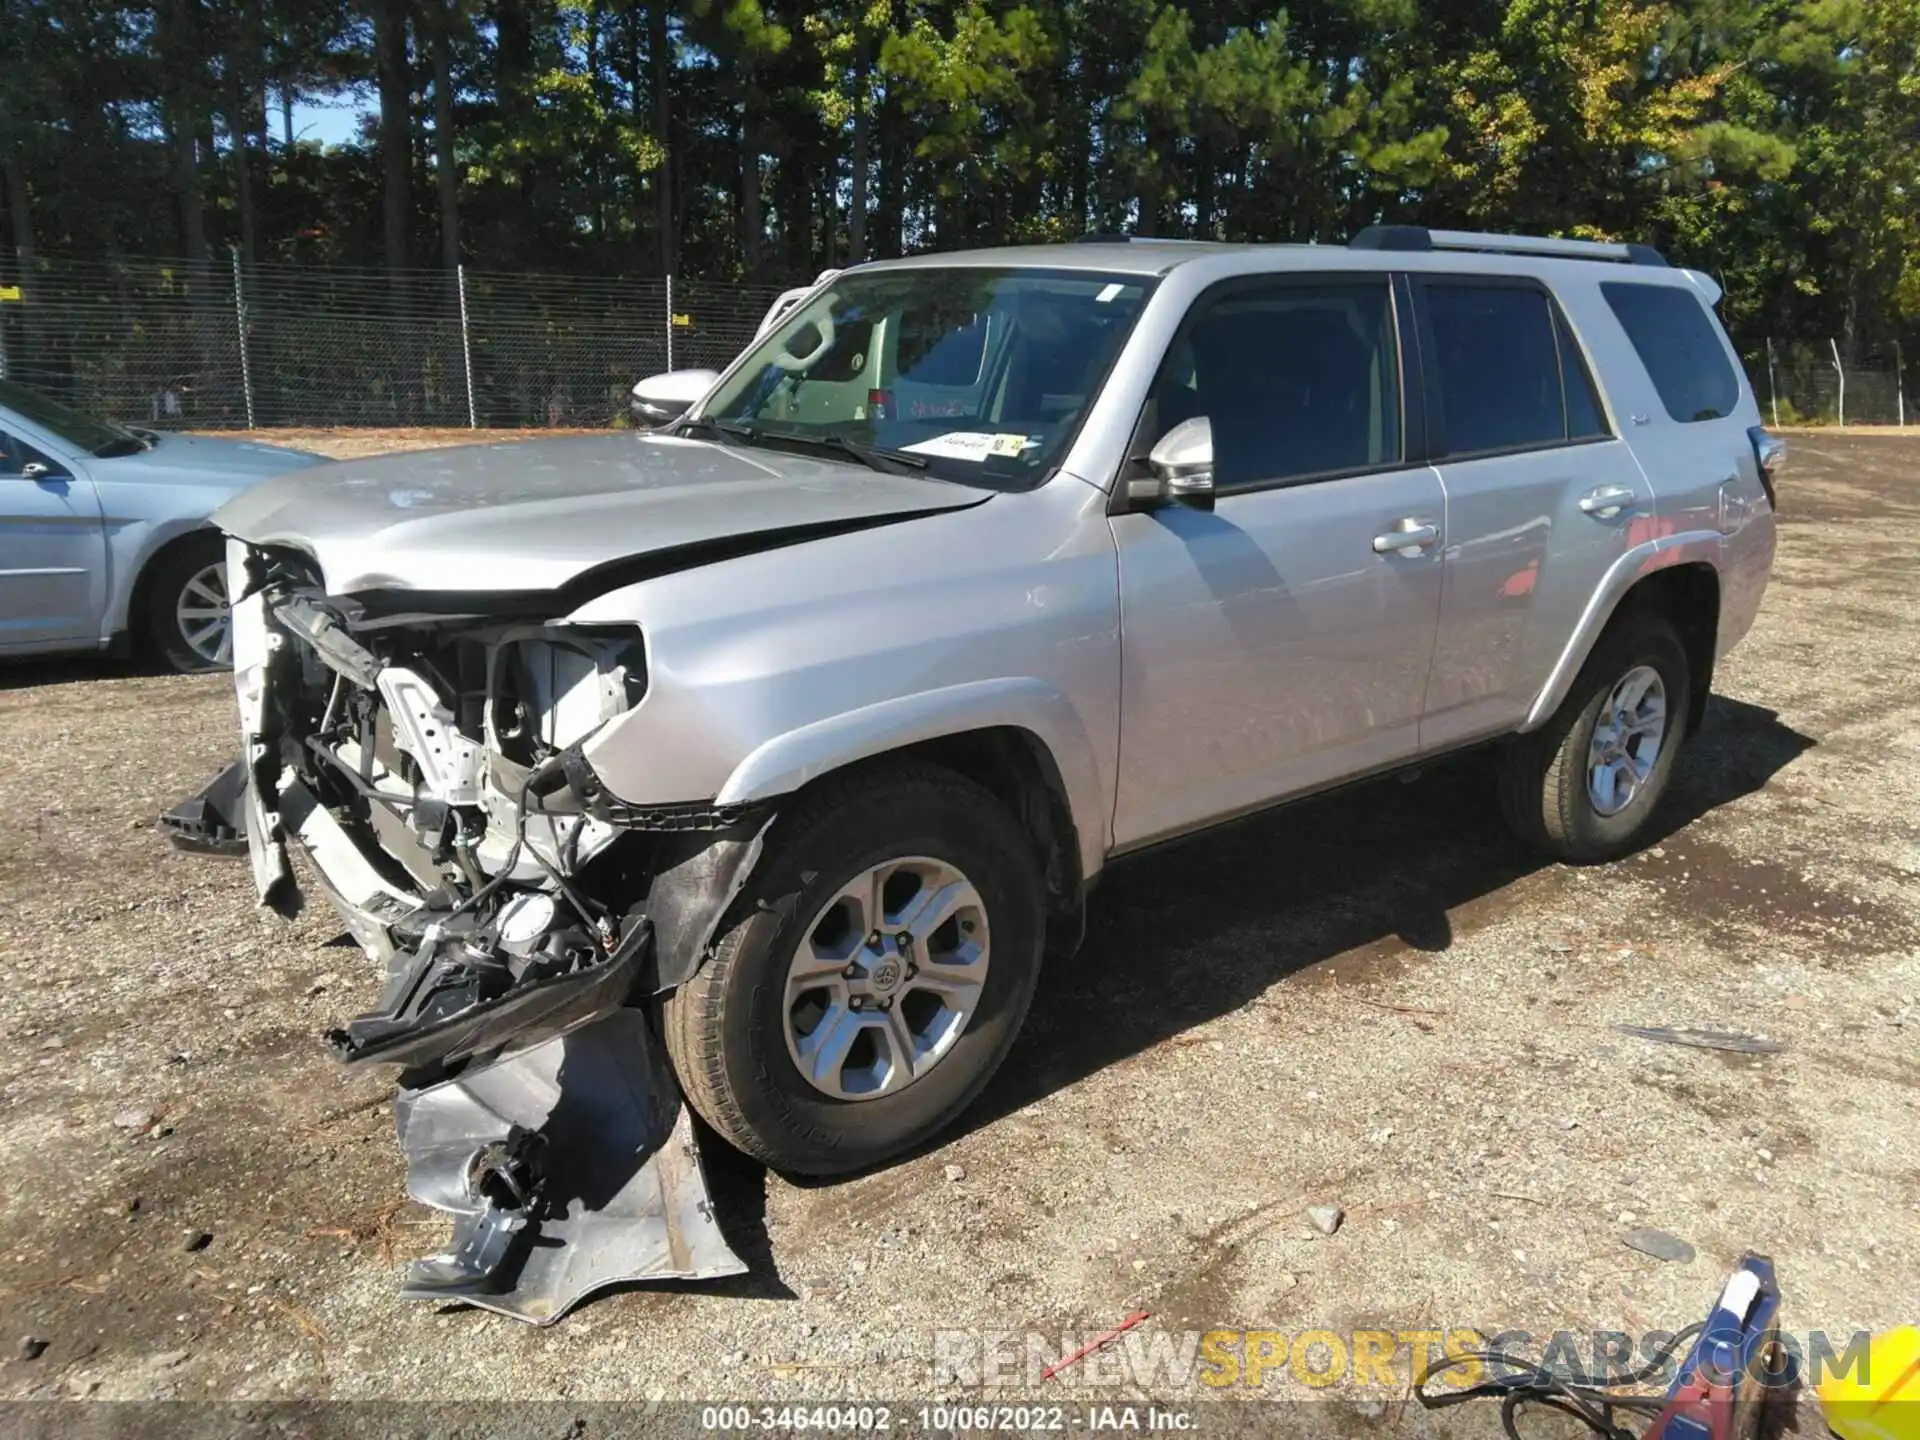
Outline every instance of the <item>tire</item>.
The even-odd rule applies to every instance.
[[[1657,614],[1634,611],[1615,620],[1581,670],[1562,705],[1542,729],[1525,736],[1510,748],[1501,778],[1501,804],[1510,826],[1522,840],[1554,857],[1574,863],[1594,863],[1616,858],[1641,844],[1668,785],[1685,731],[1693,680],[1684,647],[1672,623]],[[1596,729],[1608,718],[1617,689],[1649,669],[1657,676],[1664,706],[1665,722],[1650,769],[1630,786],[1630,798],[1620,802],[1628,787],[1617,781],[1610,797],[1617,810],[1607,814],[1596,793],[1607,788],[1589,777]]]
[[[214,649],[205,640],[212,617],[183,625],[180,608],[185,604],[194,611],[209,612],[220,609],[219,634],[230,634],[230,625],[223,608],[227,597],[224,543],[218,535],[210,533],[178,541],[156,559],[140,590],[145,615],[134,618],[143,628],[147,647],[160,662],[175,673],[199,673],[227,668],[230,663],[230,645]],[[208,595],[207,572],[218,570],[217,596]],[[202,639],[202,648],[195,648],[194,639]]]
[[[1022,1024],[1037,982],[1044,938],[1042,871],[1032,840],[991,794],[958,774],[926,764],[900,762],[826,781],[780,821],[708,963],[663,1004],[663,1034],[680,1082],[695,1110],[731,1145],[783,1172],[827,1176],[863,1169],[919,1146],[952,1122],[978,1094],[1001,1063]],[[789,969],[805,944],[811,957],[837,924],[854,928],[839,896],[869,871],[911,856],[915,874],[957,872],[981,903],[955,915],[952,926],[984,921],[986,963],[976,1000],[946,1049],[909,1082],[855,1099],[826,1093],[799,1069],[795,1017],[829,1003],[824,990],[790,1004]],[[903,1019],[927,1003],[925,994],[910,1002],[904,989],[889,1003]],[[857,1067],[836,1072],[836,1082],[864,1073]],[[926,970],[936,946],[916,952]],[[853,937],[855,958],[873,956]],[[860,1023],[874,1023],[872,998]]]

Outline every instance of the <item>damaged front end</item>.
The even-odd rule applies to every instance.
[[[646,653],[636,628],[566,626],[544,617],[539,596],[473,615],[325,595],[302,556],[231,542],[228,549],[242,760],[164,820],[177,845],[217,853],[245,845],[262,903],[290,916],[301,902],[287,850],[292,841],[359,944],[386,969],[378,1004],[325,1037],[341,1063],[401,1066],[397,1117],[411,1195],[457,1216],[449,1250],[414,1265],[403,1294],[459,1300],[547,1323],[600,1287],[637,1279],[714,1277],[743,1270],[712,1219],[686,1108],[644,1014],[633,1006],[691,974],[754,862],[770,813],[762,807],[631,806],[607,792],[582,752],[582,742],[638,705],[646,690]]]

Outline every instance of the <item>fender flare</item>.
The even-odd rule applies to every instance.
[[[1614,562],[1592,594],[1575,628],[1517,730],[1523,734],[1544,725],[1563,702],[1574,681],[1626,594],[1646,576],[1677,565],[1704,561],[1720,571],[1724,538],[1717,530],[1689,530],[1657,538],[1631,548]]]
[[[765,740],[736,765],[713,803],[722,806],[777,798],[848,764],[930,740],[974,730],[1011,727],[1032,733],[1051,755],[1066,792],[1064,798],[1077,831],[1082,878],[1089,878],[1101,868],[1107,847],[1111,806],[1085,723],[1067,695],[1046,682],[1025,676],[974,681],[900,697],[829,716]]]

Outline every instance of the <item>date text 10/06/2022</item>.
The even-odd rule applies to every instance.
[[[700,1410],[700,1429],[722,1433],[785,1433],[814,1432],[860,1434],[893,1432],[945,1434],[993,1431],[1012,1433],[1107,1431],[1187,1432],[1196,1428],[1195,1416],[1185,1410],[1127,1404],[1053,1405],[938,1404],[932,1405],[792,1405],[764,1406],[720,1404]]]

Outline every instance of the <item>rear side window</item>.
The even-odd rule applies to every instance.
[[[1739,399],[1739,385],[1714,323],[1691,290],[1677,286],[1608,282],[1600,288],[1647,370],[1669,415],[1676,421],[1689,422],[1719,419],[1731,414]]]
[[[1455,456],[1561,444],[1568,438],[1561,357],[1553,310],[1545,293],[1531,286],[1429,281],[1424,287],[1439,393],[1445,455]]]

